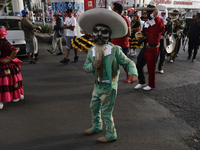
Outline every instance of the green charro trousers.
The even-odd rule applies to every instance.
[[[101,113],[106,125],[106,133],[107,131],[106,137],[109,139],[113,139],[117,138],[116,129],[115,130],[114,120],[112,114],[114,107],[116,97],[117,93],[116,89],[112,89],[110,84],[108,83],[95,83],[91,101],[90,106],[92,113],[92,126],[93,124],[92,130],[96,131],[97,132],[101,131],[103,128],[103,123],[101,117]]]

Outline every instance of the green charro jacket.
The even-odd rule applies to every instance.
[[[131,60],[122,52],[122,48],[118,46],[114,45],[109,42],[108,41],[107,47],[108,47],[105,53],[108,55],[104,56],[106,67],[107,74],[110,82],[111,83],[111,87],[117,90],[119,76],[120,70],[120,65],[121,65],[129,71],[129,75],[134,75],[138,76],[138,74],[135,63]],[[87,58],[83,68],[87,73],[93,73],[93,74],[95,78],[95,70],[93,67],[93,63],[95,60],[95,56],[93,50],[94,47],[91,47],[88,52]]]

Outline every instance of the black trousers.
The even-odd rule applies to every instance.
[[[191,58],[192,54],[192,50],[194,49],[193,58],[191,59],[196,59],[197,52],[198,50],[199,42],[199,38],[195,39],[193,39],[189,38],[189,43],[188,54],[188,58]]]
[[[145,84],[146,83],[144,73],[143,67],[144,67],[146,63],[145,58],[145,52],[146,48],[142,48],[139,54],[138,54],[136,66],[138,71],[138,79],[140,84]]]
[[[158,68],[159,72],[161,70],[163,70],[164,62],[165,64],[165,59],[166,51],[164,47],[164,41],[162,38],[160,41],[159,53],[158,56],[160,56],[160,60],[159,63]]]

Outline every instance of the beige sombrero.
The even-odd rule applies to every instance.
[[[84,31],[91,34],[93,33],[93,29],[95,25],[102,24],[106,25],[107,26],[111,29],[112,33],[111,34],[111,38],[117,38],[122,37],[126,35],[128,31],[128,27],[126,22],[123,18],[122,16],[121,16],[117,13],[113,11],[107,9],[101,8],[93,8],[95,9],[91,9],[85,12],[79,17],[79,22],[78,20],[79,25],[83,31]]]

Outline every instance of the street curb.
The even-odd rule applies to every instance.
[[[41,33],[35,33],[35,35],[37,39],[47,43],[50,44],[52,44],[53,34]],[[62,39],[62,45],[66,45],[66,43],[65,39]]]
[[[52,36],[50,34],[44,33],[35,33],[35,37],[36,36],[38,40],[42,40],[43,42],[52,43]]]

